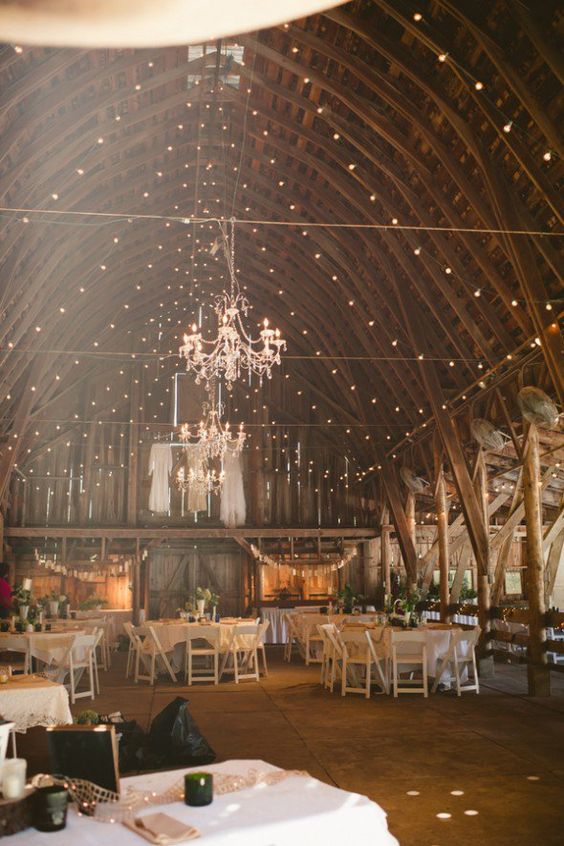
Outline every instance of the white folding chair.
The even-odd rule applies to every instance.
[[[284,660],[290,663],[292,658],[292,652],[294,644],[300,646],[299,636],[296,624],[295,615],[293,614],[282,615],[286,630],[286,640],[284,646]]]
[[[128,638],[128,650],[126,668],[126,679],[134,672],[138,645],[142,645],[142,641],[136,633],[135,628],[131,622],[124,622],[123,625],[124,630]]]
[[[305,656],[305,662],[308,667],[310,663],[322,663],[322,653],[321,649],[323,643],[322,638],[318,631],[318,626],[328,622],[328,618],[324,615],[312,614],[308,614],[303,617],[301,623],[301,638],[303,645]],[[311,650],[315,647],[315,651]]]
[[[318,632],[322,639],[323,648],[322,657],[320,682],[324,688],[329,689],[332,669],[332,663],[334,659],[334,648],[330,637],[329,636],[328,629],[335,631],[334,625],[330,623],[326,623],[318,626]]]
[[[371,658],[376,670],[376,673],[384,693],[389,695],[390,691],[390,656],[388,636],[389,630],[384,626],[380,626],[366,631],[366,636],[371,654]]]
[[[403,693],[422,693],[426,699],[428,695],[427,680],[427,660],[426,633],[422,631],[394,631],[391,636],[393,692],[394,698]],[[413,675],[416,670],[421,670],[422,679],[414,679]],[[410,678],[406,680],[401,678],[401,673],[409,673]]]
[[[220,673],[220,678],[226,672],[234,674],[235,683],[245,679],[253,679],[258,682],[259,678],[258,655],[258,647],[260,635],[259,626],[255,623],[234,625],[230,642],[225,650],[222,650],[223,658]],[[231,658],[232,666],[228,664]]]
[[[342,673],[342,661],[343,651],[341,642],[338,636],[339,632],[335,624],[325,624],[324,630],[331,644],[331,659],[330,676],[328,686],[329,690],[333,693],[335,681]]]
[[[448,673],[446,683],[455,682],[457,692],[457,696],[461,696],[462,692],[475,691],[479,695],[479,683],[475,653],[476,646],[482,629],[477,625],[473,630],[456,630],[452,631],[448,650],[444,657],[438,661],[432,693],[435,693],[440,683],[445,683],[444,675]],[[464,670],[468,671],[472,667],[473,679],[463,685],[461,676]]]
[[[216,626],[202,626],[193,629],[187,628],[184,672],[187,683],[190,687],[194,682],[204,682],[213,681],[216,686],[219,682],[219,663],[220,629]],[[196,664],[194,659],[202,659],[207,666]]]
[[[29,638],[24,635],[15,635],[10,634],[4,635],[0,638],[0,651],[23,655],[23,660],[17,663],[9,662],[13,672],[18,673],[28,674],[31,668],[30,664],[29,643]]]
[[[107,636],[108,618],[103,617],[99,618],[88,618],[81,622],[81,626],[86,632],[90,633],[95,631],[101,633],[97,643],[96,654],[97,668],[107,671],[111,665],[109,645]]]
[[[94,667],[96,663],[95,650],[101,635],[101,631],[95,630],[94,632],[76,635],[69,654],[69,664],[68,668],[71,701],[73,705],[77,699],[89,697],[94,701],[95,693],[95,680]],[[86,689],[77,693],[77,689],[84,674],[88,680],[88,685]]]
[[[157,659],[161,660],[174,683],[178,682],[176,676],[169,661],[167,656],[162,647],[155,627],[150,625],[139,627],[146,633],[140,649],[139,646],[136,651],[135,678],[135,682],[142,680],[148,680],[152,686],[154,684],[156,675],[156,665]],[[147,675],[140,674],[139,669],[141,661],[149,671]],[[140,634],[138,629],[135,634]]]
[[[267,620],[259,624],[259,630],[258,653],[259,658],[262,657],[263,671],[264,676],[268,677],[268,669],[266,655],[265,642],[266,634],[270,626],[270,621]],[[260,673],[260,666],[259,668],[259,675]]]
[[[366,698],[370,697],[371,668],[372,658],[365,631],[359,628],[344,630],[336,633],[336,638],[340,643],[342,651],[341,666],[341,695],[345,696],[347,692],[363,693]],[[364,685],[358,685],[360,668],[364,668]]]
[[[37,669],[51,681],[64,685],[66,677],[70,674],[72,680],[72,650],[77,634],[34,634],[29,636],[29,645],[30,665],[34,662]],[[72,695],[72,685],[70,686]]]

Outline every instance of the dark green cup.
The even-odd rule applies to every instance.
[[[213,800],[213,777],[211,773],[201,772],[189,773],[185,775],[185,804],[192,806],[203,806],[211,804]]]

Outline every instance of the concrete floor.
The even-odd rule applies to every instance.
[[[561,846],[564,842],[564,676],[552,674],[556,695],[548,699],[527,698],[524,667],[496,664],[496,677],[483,684],[480,696],[469,693],[458,699],[450,693],[431,696],[426,700],[413,694],[396,700],[378,695],[368,701],[357,695],[331,695],[320,688],[318,666],[307,668],[296,658],[291,666],[283,663],[279,648],[269,649],[270,675],[259,683],[223,683],[217,688],[203,684],[191,688],[162,679],[154,688],[124,679],[124,655],[117,655],[111,672],[102,675],[103,694],[93,704],[85,698],[72,709],[76,713],[91,706],[103,714],[117,709],[147,728],[152,718],[175,696],[185,696],[200,729],[217,753],[217,761],[233,758],[259,758],[285,768],[305,769],[323,781],[370,796],[386,810],[390,829],[403,846],[491,846]],[[44,740],[37,729],[20,741],[19,754],[29,755],[33,771],[43,764]],[[451,815],[446,819],[437,818],[439,813]]]

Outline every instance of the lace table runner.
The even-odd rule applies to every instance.
[[[87,814],[97,821],[108,823],[119,823],[131,818],[142,808],[166,804],[184,800],[184,776],[163,792],[142,791],[130,786],[123,796],[100,787],[87,780],[58,778],[50,775],[39,774],[32,779],[33,787],[40,787],[55,784],[67,787],[71,798],[81,813]],[[292,770],[260,771],[251,767],[245,775],[213,773],[214,795],[221,795],[242,790],[259,785],[275,785],[293,776],[310,777],[306,771]]]

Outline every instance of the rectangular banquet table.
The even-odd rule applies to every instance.
[[[214,846],[300,846],[304,844],[334,844],[351,840],[357,846],[398,846],[398,841],[388,832],[385,812],[374,802],[364,796],[338,789],[309,776],[290,775],[283,780],[273,785],[259,785],[219,796],[207,807],[188,807],[181,802],[149,807],[138,814],[161,812],[199,829],[201,836],[193,843]],[[103,843],[110,843],[114,846],[142,846],[146,841],[120,824],[103,823],[79,816],[72,809],[68,816],[66,829],[54,835],[30,829],[13,836],[10,842],[27,846],[71,846],[98,846]],[[123,793],[130,787],[145,793],[160,792],[174,785],[187,770],[176,770],[123,779],[121,783]],[[233,760],[206,767],[208,773],[245,774],[251,769],[262,772],[272,772],[278,769],[267,763],[255,760]]]
[[[15,731],[23,733],[28,729],[37,726],[65,725],[73,722],[69,706],[69,695],[64,685],[55,683],[43,678],[22,675],[13,677],[7,684],[0,685],[0,717],[15,723]]]

